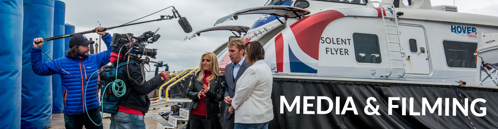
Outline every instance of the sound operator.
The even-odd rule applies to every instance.
[[[31,51],[32,70],[38,75],[48,76],[54,74],[60,74],[61,76],[64,105],[64,116],[65,128],[70,129],[77,128],[81,129],[83,125],[88,129],[102,129],[102,126],[97,126],[91,122],[88,116],[97,123],[101,123],[101,116],[98,110],[100,106],[98,99],[98,89],[97,84],[98,78],[97,74],[91,76],[92,74],[97,72],[99,68],[109,63],[112,49],[111,44],[112,36],[105,31],[102,27],[95,28],[97,34],[101,35],[107,47],[107,51],[95,54],[89,54],[89,45],[93,44],[94,42],[87,39],[84,35],[78,34],[71,37],[69,43],[70,50],[67,51],[65,56],[49,62],[42,62],[42,50],[40,49],[43,44],[43,38],[35,38],[33,41],[33,47]]]

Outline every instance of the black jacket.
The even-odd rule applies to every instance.
[[[159,74],[147,81],[141,86],[140,86],[136,84],[131,80],[128,77],[127,71],[129,70],[130,77],[137,81],[135,82],[141,83],[143,79],[141,74],[140,65],[137,63],[131,63],[130,65],[129,63],[129,68],[127,69],[126,65],[119,67],[122,69],[123,73],[118,75],[118,78],[124,81],[126,85],[126,94],[120,98],[119,105],[122,106],[142,111],[144,114],[149,111],[148,110],[150,105],[150,101],[148,95],[150,92],[159,87],[165,82],[161,80],[162,75]]]
[[[219,102],[223,100],[224,98],[224,91],[226,84],[224,76],[218,76],[210,81],[209,85],[210,87],[209,91],[206,94],[206,108],[207,114],[206,112],[207,117],[211,117],[216,116],[220,113],[219,104]],[[190,110],[197,108],[197,107],[199,103],[199,99],[197,95],[203,88],[202,86],[204,82],[203,81],[197,81],[198,75],[198,73],[191,78],[191,81],[188,90],[187,97],[192,100],[192,103],[190,107]]]

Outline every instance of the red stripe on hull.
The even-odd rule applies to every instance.
[[[279,72],[283,72],[283,64],[284,60],[283,62],[284,54],[284,44],[282,34],[281,32],[280,35],[279,33],[275,39],[275,47],[276,57],[277,71]]]
[[[334,20],[345,16],[345,15],[338,11],[333,10],[329,10],[312,15],[300,20],[291,26],[291,30],[292,30],[295,36],[297,42],[302,51],[307,54],[311,57],[317,60],[318,60],[319,52],[320,37],[327,26],[328,25]]]

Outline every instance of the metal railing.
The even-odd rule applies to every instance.
[[[187,69],[182,72],[168,81],[161,85],[158,91],[158,100],[159,100],[163,99],[161,97],[162,88],[163,90],[164,86],[167,86],[165,91],[165,95],[164,98],[166,103],[168,99],[168,93],[169,89],[177,83],[195,72],[199,67],[191,69]]]

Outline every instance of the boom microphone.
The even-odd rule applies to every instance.
[[[180,17],[178,21],[178,22],[184,31],[186,33],[190,33],[192,30],[192,28],[190,24],[186,18],[187,17]]]

